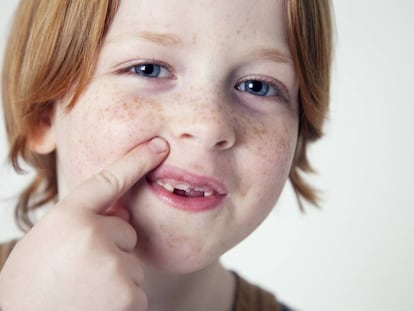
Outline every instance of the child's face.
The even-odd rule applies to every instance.
[[[298,118],[297,96],[298,88],[292,62],[289,57],[284,0],[236,0],[216,1],[154,0],[150,1],[122,0],[117,14],[104,43],[93,80],[72,111],[66,114],[64,108],[67,98],[58,103],[53,128],[56,139],[58,160],[59,196],[64,196],[76,185],[137,145],[155,136],[164,137],[170,144],[170,154],[160,167],[131,189],[123,199],[131,214],[131,221],[139,236],[138,250],[143,260],[162,269],[177,272],[189,272],[206,266],[248,235],[262,222],[274,205],[282,189],[289,172],[297,140]],[[184,197],[184,191],[169,192],[175,187],[183,189],[189,185],[190,189]]]

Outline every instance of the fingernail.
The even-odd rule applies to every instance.
[[[163,139],[159,137],[155,137],[150,141],[149,146],[151,149],[152,150],[157,153],[161,153],[165,152],[168,148],[167,142]]]

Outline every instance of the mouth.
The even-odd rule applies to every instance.
[[[162,187],[167,191],[176,195],[192,198],[203,197],[209,197],[215,195],[219,195],[219,193],[207,185],[192,185],[174,180],[168,179],[158,179],[154,181],[158,185]]]
[[[219,181],[213,178],[195,175],[184,170],[169,166],[165,166],[159,168],[152,172],[147,177],[147,181],[154,194],[165,203],[176,208],[189,211],[202,211],[218,207],[223,198],[227,196],[225,188]]]

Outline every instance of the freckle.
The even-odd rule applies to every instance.
[[[197,171],[201,171],[202,173],[203,169],[204,169],[202,165],[197,163],[197,165],[196,163],[193,167],[193,169]]]
[[[161,232],[165,233],[167,231],[164,225],[162,224],[161,223],[160,228]]]
[[[277,145],[277,149],[281,151],[284,151],[289,149],[289,143],[287,141],[283,140],[279,141]]]

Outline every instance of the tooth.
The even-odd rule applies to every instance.
[[[200,192],[203,192],[204,193],[204,197],[208,197],[213,195],[214,193],[214,191],[212,190],[199,187],[197,187],[193,190]]]
[[[155,183],[161,186],[164,186],[164,183],[160,180],[156,180]]]
[[[172,192],[174,191],[174,187],[167,183],[166,184],[165,183],[163,187],[167,190],[167,191]]]
[[[195,187],[194,190],[200,192],[206,192],[207,190],[203,188],[199,187]]]
[[[164,183],[164,182],[160,180],[156,180],[156,184],[160,185],[162,187],[167,190],[167,191],[172,192],[174,191],[174,187],[173,187],[169,184],[168,183]]]
[[[178,184],[173,187],[179,190],[186,191],[186,192],[190,190],[190,186],[185,184]]]

